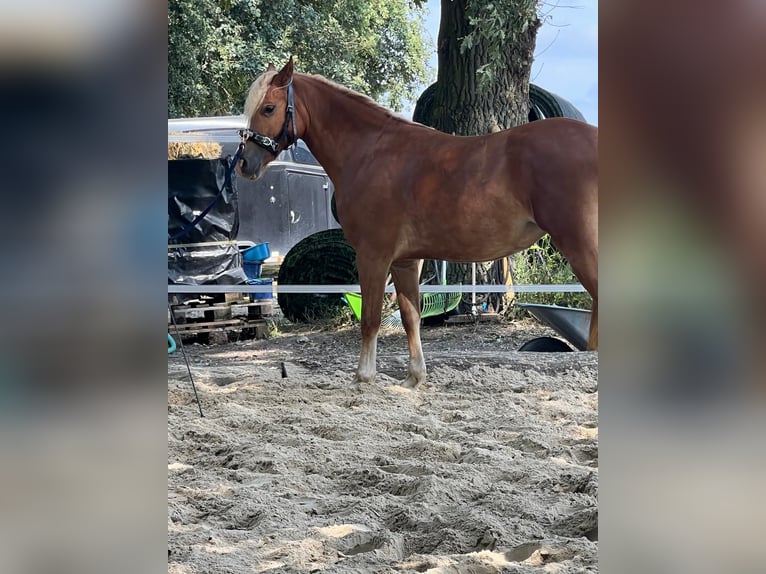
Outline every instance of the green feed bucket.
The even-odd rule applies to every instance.
[[[346,302],[351,308],[357,320],[361,320],[362,312],[362,298],[361,294],[357,293],[346,293],[342,296]]]
[[[461,301],[462,293],[429,293],[421,294],[421,318],[436,316],[453,311]],[[351,308],[357,320],[361,320],[362,312],[362,296],[358,293],[346,293],[342,296],[346,302]]]
[[[449,312],[455,309],[459,304],[462,297],[462,293],[423,293],[421,297],[421,317],[424,318],[441,315]]]

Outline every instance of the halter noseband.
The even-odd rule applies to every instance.
[[[297,141],[296,126],[294,115],[294,100],[293,83],[291,79],[287,86],[287,104],[284,123],[280,132],[274,139],[262,134],[249,129],[239,130],[239,134],[242,139],[242,148],[245,142],[251,141],[260,147],[268,151],[275,156],[280,153],[279,142],[287,135],[289,140],[289,127],[292,122],[292,140],[286,147],[292,145]]]

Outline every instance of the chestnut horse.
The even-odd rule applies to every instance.
[[[529,247],[547,232],[594,300],[588,348],[597,349],[598,172],[597,129],[582,122],[560,118],[538,121],[489,135],[466,137],[449,135],[398,117],[368,98],[318,76],[294,73],[292,57],[280,72],[272,66],[252,84],[244,106],[250,129],[242,131],[247,141],[236,170],[243,177],[256,179],[280,151],[302,137],[334,183],[338,215],[347,240],[356,251],[362,296],[365,302],[382,302],[387,274],[392,273],[409,347],[408,375],[403,385],[413,388],[425,379],[426,368],[420,341],[419,265],[423,258],[462,262],[495,260]],[[372,382],[376,373],[376,346],[383,305],[365,304],[362,312],[360,359],[354,382]]]

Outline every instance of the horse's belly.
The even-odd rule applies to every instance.
[[[497,259],[525,249],[537,241],[544,233],[533,221],[527,221],[514,224],[509,222],[506,226],[478,225],[467,228],[458,228],[450,229],[446,227],[438,228],[428,233],[423,233],[413,238],[410,257],[466,262],[471,261],[487,261]]]

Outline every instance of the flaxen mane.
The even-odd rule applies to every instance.
[[[354,91],[346,87],[336,83],[320,75],[308,74],[302,74],[306,77],[320,81],[334,88],[345,95],[359,102],[376,107],[379,110],[386,113],[392,119],[405,121],[411,123],[410,121],[386,108],[370,97]]]
[[[273,78],[277,73],[276,71],[268,71],[259,76],[252,84],[247,95],[244,106],[244,114],[249,121],[257,110],[264,98],[270,83]]]
[[[269,71],[264,73],[254,81],[249,89],[244,106],[244,115],[249,121],[262,102],[269,86],[277,71]],[[391,119],[399,120],[411,123],[410,121],[384,107],[373,99],[367,96],[351,90],[320,75],[310,74],[303,74],[301,76],[324,83],[351,98],[367,105],[371,105],[383,112]]]

